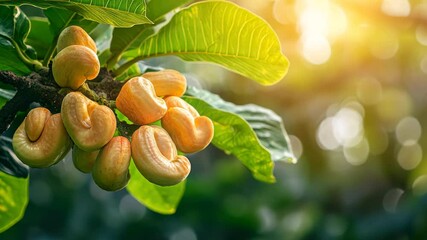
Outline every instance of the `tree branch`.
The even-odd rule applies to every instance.
[[[73,90],[59,87],[54,81],[51,72],[47,71],[34,72],[27,76],[18,76],[14,73],[10,71],[0,71],[0,82],[13,86],[17,91],[16,95],[4,105],[0,112],[0,135],[6,130],[13,120],[18,111],[26,111],[32,102],[37,102],[42,106],[48,108],[52,113],[56,113],[60,112],[62,100],[68,92]],[[113,109],[114,111],[115,104],[115,100],[123,84],[114,80],[110,73],[103,68],[95,81],[87,81],[87,85],[78,89],[80,91],[86,96],[92,100],[105,105]]]

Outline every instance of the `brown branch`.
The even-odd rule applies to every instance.
[[[48,108],[52,113],[56,113],[60,112],[62,100],[68,92],[72,91],[71,89],[61,88],[54,82],[51,72],[47,71],[34,72],[27,76],[18,76],[14,73],[10,71],[0,71],[0,82],[13,86],[17,91],[16,95],[9,101],[3,107],[0,111],[0,134],[6,130],[13,120],[18,111],[26,111],[32,102],[37,102],[42,106]],[[114,108],[115,103],[114,101],[121,89],[122,83],[115,81],[109,72],[103,69],[96,80],[92,81],[87,81],[88,85],[79,90],[89,98],[101,104]]]

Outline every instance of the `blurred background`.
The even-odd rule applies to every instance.
[[[272,109],[283,118],[295,154],[299,159],[298,164],[275,163],[276,184],[267,184],[255,181],[247,170],[235,159],[211,147],[201,153],[190,156],[193,170],[188,179],[187,188],[176,214],[169,216],[159,215],[138,204],[126,191],[111,193],[100,190],[92,181],[91,176],[76,172],[70,159],[48,170],[31,170],[30,201],[24,219],[0,236],[3,239],[159,239],[182,240],[211,239],[427,239],[427,106],[427,0],[360,0],[356,1],[316,0],[235,0],[235,2],[264,18],[278,34],[285,54],[291,63],[288,75],[275,86],[263,86],[213,65],[183,62],[175,58],[154,59],[148,63],[177,69],[184,73],[190,81],[216,93],[226,100],[239,104],[254,103]]]

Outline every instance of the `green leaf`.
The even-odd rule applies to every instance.
[[[190,2],[190,0],[150,0],[147,5],[147,17],[152,20],[156,24],[152,25],[143,24],[145,25],[137,25],[130,28],[114,28],[113,36],[110,49],[113,55],[110,61],[110,68],[114,67],[114,66],[124,51],[138,47],[140,43],[155,33],[154,29],[157,25],[163,21],[162,18],[164,15],[176,8]]]
[[[91,32],[87,31],[96,44],[98,52],[103,52],[109,48],[111,41],[113,29],[111,25],[103,24],[98,24]]]
[[[45,16],[49,19],[50,24],[50,28],[53,35],[57,37],[64,28],[71,25],[77,25],[83,28],[87,32],[92,31],[98,24],[98,23],[91,21],[85,19],[73,12],[66,9],[56,8],[48,8],[43,11]]]
[[[214,122],[215,130],[215,134],[212,143],[217,147],[227,153],[235,155],[252,173],[255,178],[262,181],[271,183],[276,181],[273,175],[274,161],[280,161],[295,162],[296,160],[291,151],[288,138],[280,118],[270,110],[254,105],[247,105],[239,106],[226,102],[216,95],[193,87],[189,87],[186,93],[194,97],[183,96],[183,99],[196,108],[200,114],[208,117]]]
[[[20,75],[26,75],[32,72],[31,71],[31,70],[19,57],[16,50],[12,44],[8,41],[3,38],[0,37],[0,70],[7,70],[12,71],[17,74]]]
[[[127,185],[127,189],[130,194],[141,203],[151,210],[163,214],[171,214],[175,213],[177,207],[184,193],[185,189],[185,181],[173,186],[162,187],[154,184],[145,179],[140,173],[137,169],[135,165],[132,160],[129,170],[131,175],[130,183]]]
[[[76,14],[73,12],[66,9],[56,8],[51,8],[48,8],[43,11],[44,15],[48,18],[50,24],[50,28],[51,32],[55,38],[57,38],[61,31],[70,24],[71,21]]]
[[[21,50],[21,51],[26,53],[26,54],[34,59],[35,57],[35,51],[31,47],[26,45],[25,41],[30,31],[31,25],[30,21],[26,15],[17,7],[10,7],[0,6],[0,36],[1,36],[10,41],[14,41]]]
[[[145,40],[139,48],[125,53],[124,57],[135,57],[135,61],[151,57],[167,55],[175,55],[187,61],[204,61],[216,63],[265,85],[274,84],[283,78],[287,72],[289,63],[287,59],[282,53],[279,39],[267,22],[248,11],[232,3],[224,1],[208,1],[194,4],[175,14],[168,24],[155,35]]]
[[[123,0],[117,1],[95,0],[40,0],[36,1],[30,0],[19,0],[17,1],[0,1],[0,4],[14,4],[12,5],[28,4],[43,8],[53,7],[64,8],[77,13],[90,20],[101,23],[109,24],[115,26],[126,27],[130,27],[137,24],[152,23],[145,15],[146,13],[146,5],[144,0]]]
[[[28,203],[28,186],[29,178],[18,178],[14,177],[0,171],[0,233],[3,232],[12,226],[22,218],[24,214],[26,207]]]
[[[295,163],[297,160],[292,152],[288,135],[285,130],[282,118],[271,110],[254,104],[238,105],[225,101],[217,95],[205,90],[200,89],[193,87],[188,87],[186,94],[199,98],[207,102],[215,108],[230,112],[238,115],[247,121],[256,134],[262,145],[266,147],[271,154],[271,159],[274,161],[282,161],[290,163]]]
[[[43,59],[53,41],[53,35],[49,28],[49,23],[47,19],[46,18],[36,17],[31,17],[30,19],[32,28],[27,38],[27,43],[33,47],[36,51],[39,59]]]
[[[12,139],[9,137],[4,136],[11,133],[9,132],[8,132],[4,134],[6,135],[0,135],[0,172],[4,172],[10,175],[20,178],[27,178],[28,176],[29,171],[28,166],[24,165],[18,158],[15,154],[13,150],[12,143]]]
[[[123,73],[120,76],[116,77],[116,80],[121,81],[127,80],[133,77],[139,76],[144,73],[147,72],[160,71],[164,69],[161,67],[150,66],[145,64],[141,62],[138,62],[134,64]]]

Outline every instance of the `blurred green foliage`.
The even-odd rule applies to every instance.
[[[151,60],[153,64],[177,69],[187,74],[189,81],[204,86],[227,100],[237,104],[254,103],[270,108],[283,117],[286,128],[291,137],[295,153],[300,154],[298,165],[276,163],[275,172],[277,183],[271,185],[255,181],[241,163],[211,147],[201,153],[190,156],[193,166],[182,201],[175,215],[165,216],[150,212],[124,192],[108,193],[101,190],[92,183],[90,177],[77,172],[69,159],[51,169],[31,170],[30,201],[24,218],[12,228],[0,235],[2,239],[271,239],[427,239],[427,165],[426,161],[427,127],[427,1],[421,0],[331,1],[275,0],[263,1],[235,0],[240,4],[266,19],[274,28],[282,41],[283,51],[292,63],[288,74],[283,81],[273,86],[265,87],[211,65],[188,64],[173,58]]]

